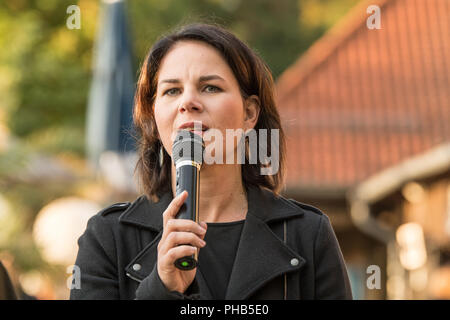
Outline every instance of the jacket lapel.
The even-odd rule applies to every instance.
[[[125,268],[125,272],[127,276],[139,282],[140,282],[151,273],[157,261],[157,247],[162,235],[162,214],[169,204],[172,198],[173,198],[170,193],[166,193],[156,202],[148,201],[146,197],[144,196],[139,197],[131,206],[120,215],[119,222],[128,225],[149,230],[157,233],[153,240],[142,249],[128,264]]]
[[[161,195],[158,202],[149,201],[144,195],[140,197],[134,202],[121,214],[119,218],[119,222],[130,225],[147,229],[158,232],[162,230],[163,226],[163,220],[162,215],[165,210],[169,205],[173,198],[172,194],[171,192],[167,192]]]
[[[249,298],[256,291],[269,281],[282,274],[300,269],[306,263],[305,259],[296,253],[283,242],[283,238],[276,235],[267,223],[271,222],[280,221],[299,215],[303,213],[284,199],[275,197],[271,192],[251,187],[248,191],[248,211],[242,232],[227,291],[226,299],[233,300],[241,300]],[[294,265],[291,263],[292,259],[297,259],[298,263]]]
[[[282,274],[300,269],[306,262],[304,258],[299,255],[284,243],[282,236],[275,234],[268,224],[272,222],[281,221],[303,214],[299,208],[282,198],[274,196],[270,191],[262,190],[256,187],[249,187],[247,191],[248,201],[248,210],[235,258],[225,299],[232,299],[239,300],[247,298],[269,281]],[[154,239],[125,267],[126,274],[137,281],[141,281],[150,274],[157,261],[157,246],[162,234],[162,214],[173,198],[172,193],[168,192],[161,196],[158,202],[148,201],[143,195],[120,215],[119,221],[122,223],[152,230],[159,233]],[[211,293],[201,272],[201,266],[198,267],[196,275],[196,280],[203,298],[212,299]],[[298,259],[296,264],[291,263],[292,259]]]

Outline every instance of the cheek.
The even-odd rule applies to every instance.
[[[218,127],[222,129],[231,129],[242,128],[243,124],[243,105],[239,97],[234,96],[227,99],[221,100],[220,106],[217,110],[215,119],[218,123]]]
[[[235,95],[227,99],[223,99],[220,104],[216,105],[217,107],[215,114],[216,126],[222,133],[222,144],[224,159],[223,158],[224,164],[226,155],[235,153],[238,146],[239,138],[236,136],[230,139],[233,139],[228,142],[227,135],[227,129],[232,129],[234,130],[243,128],[244,124],[244,118],[243,103],[240,96]]]

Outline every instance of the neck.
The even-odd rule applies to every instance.
[[[245,219],[248,206],[244,187],[242,182],[241,171],[241,165],[227,165],[204,165],[200,173],[199,221],[212,222],[227,222]],[[176,183],[175,179],[176,175],[174,165],[172,168],[172,189],[175,194],[175,187]]]

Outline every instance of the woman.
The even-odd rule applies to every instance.
[[[138,172],[144,195],[132,203],[117,204],[105,209],[90,220],[86,230],[79,240],[79,251],[76,263],[81,275],[80,289],[72,288],[71,299],[351,299],[351,292],[343,257],[327,216],[314,207],[282,198],[278,193],[282,186],[284,167],[284,137],[273,96],[273,81],[270,71],[261,59],[236,37],[221,27],[204,24],[192,24],[160,39],[151,49],[142,67],[136,93],[134,119],[140,138]],[[201,170],[199,222],[175,218],[186,196],[186,192],[175,197],[175,168],[171,159],[173,138],[179,129],[192,130],[195,123],[201,123],[204,129],[213,129],[222,133],[224,147],[227,129],[247,131],[261,129],[278,130],[278,170],[272,175],[262,175],[261,170],[265,165],[260,162],[249,164],[248,144],[246,148],[246,163],[204,163]],[[198,251],[198,268],[188,271],[179,270],[173,265],[177,259]],[[215,150],[220,141],[206,142],[206,149]],[[226,153],[234,155],[238,147],[236,142]],[[267,150],[272,150],[272,141],[267,140]],[[208,131],[195,133],[207,135]]]

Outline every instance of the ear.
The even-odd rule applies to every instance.
[[[247,98],[244,102],[244,127],[246,132],[249,129],[253,129],[255,126],[258,120],[260,111],[260,101],[258,96],[254,95],[252,95]]]

